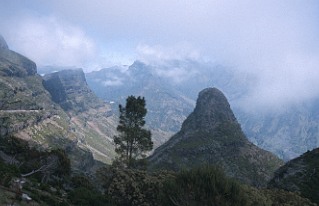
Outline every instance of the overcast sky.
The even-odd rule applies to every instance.
[[[310,99],[319,96],[319,1],[311,0],[201,0],[75,0],[0,0],[0,32],[7,41],[10,48],[25,55],[40,65],[54,65],[82,67],[88,71],[116,64],[131,64],[136,58],[145,61],[164,61],[172,59],[190,59],[198,61],[208,61],[229,66],[255,75],[258,83],[252,91],[249,97],[250,102],[268,105],[297,102],[301,99]]]

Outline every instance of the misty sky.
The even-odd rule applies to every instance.
[[[147,62],[163,62],[175,59],[181,60],[186,59],[209,62],[225,65],[254,75],[257,83],[248,98],[251,103],[262,106],[297,102],[301,99],[311,99],[319,96],[319,1],[315,0],[216,0],[178,0],[174,1],[164,0],[68,0],[0,0],[0,32],[7,41],[10,48],[25,55],[40,65],[53,65],[81,67],[88,71],[118,64],[130,64],[137,59]]]

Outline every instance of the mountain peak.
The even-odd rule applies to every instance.
[[[132,75],[133,74],[138,77],[143,77],[152,75],[152,72],[148,65],[147,65],[144,63],[140,61],[136,61],[129,67],[129,71]]]
[[[215,88],[208,88],[200,91],[197,101],[195,109],[187,118],[184,122],[180,131],[164,144],[155,150],[153,154],[149,157],[151,169],[164,169],[179,170],[185,168],[191,168],[211,164],[222,168],[228,176],[234,177],[243,182],[257,186],[265,186],[266,182],[271,178],[273,173],[282,163],[279,159],[270,153],[259,148],[248,141],[234,115],[226,98],[221,91]]]
[[[43,83],[44,87],[48,90],[52,97],[53,101],[59,104],[66,111],[71,111],[82,112],[87,110],[90,108],[94,108],[100,106],[102,102],[98,99],[90,89],[87,84],[84,73],[82,69],[69,69],[67,70],[61,70],[61,71],[45,75],[43,78],[44,82]]]
[[[4,38],[0,34],[0,60],[1,58],[0,67],[0,75],[3,76],[16,76],[20,77],[29,76],[35,75],[37,72],[37,68],[35,63],[24,56],[20,54],[13,51],[9,50],[8,46]]]
[[[196,106],[193,113],[189,116],[182,126],[182,130],[189,129],[193,130],[194,129],[210,130],[215,128],[219,124],[225,122],[235,122],[236,120],[234,115],[226,98],[222,92],[216,88],[206,88],[199,93],[197,101]]]
[[[0,35],[0,49],[9,49],[7,44],[5,40],[1,34]]]
[[[196,106],[195,111],[199,112],[203,112],[207,113],[207,111],[212,112],[220,112],[220,110],[227,110],[227,112],[231,112],[230,106],[226,98],[222,92],[216,88],[206,88],[199,93]],[[204,109],[205,109],[205,111],[201,110]]]

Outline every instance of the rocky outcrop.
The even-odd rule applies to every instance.
[[[195,109],[187,118],[184,122],[180,131],[175,135],[166,143],[155,150],[154,154],[149,159],[151,169],[167,169],[176,170],[187,169],[210,164],[217,166],[222,168],[228,176],[233,177],[243,182],[258,186],[265,186],[267,181],[271,178],[273,173],[283,162],[272,154],[259,148],[248,141],[234,115],[226,98],[221,91],[215,88],[207,88],[200,92],[198,98]]]
[[[53,101],[59,104],[64,110],[69,111],[73,110],[77,112],[82,111],[86,111],[91,107],[95,107],[102,104],[101,100],[97,98],[87,85],[84,73],[83,73],[82,69],[78,69],[74,70],[65,70],[45,75],[43,78],[44,80],[43,84],[45,88],[49,91],[52,97]]]
[[[182,128],[188,130],[208,130],[208,132],[213,131],[221,123],[225,122],[229,122],[238,124],[234,115],[230,108],[230,106],[226,98],[222,92],[215,88],[209,88],[202,90],[199,94],[195,109],[184,122]]]
[[[5,40],[1,34],[0,36],[0,49],[9,49],[7,44]]]

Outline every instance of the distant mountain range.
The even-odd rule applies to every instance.
[[[216,87],[221,89],[227,96],[241,126],[248,139],[258,146],[274,153],[284,160],[289,160],[307,151],[319,146],[319,104],[319,99],[288,106],[275,112],[271,111],[255,112],[247,111],[247,108],[243,109],[239,103],[249,93],[251,88],[255,87],[256,82],[252,76],[235,70],[235,69],[207,63],[201,63],[187,60],[185,61],[178,61],[164,62],[161,64],[148,64],[138,61],[134,62],[130,67],[113,67],[91,72],[86,74],[87,82],[90,87],[98,96],[106,101],[111,101],[117,103],[123,103],[125,98],[129,95],[140,95],[145,96],[148,110],[147,121],[149,126],[155,131],[159,131],[165,138],[161,141],[155,138],[158,145],[166,141],[171,134],[173,134],[179,130],[183,122],[193,109],[198,92],[207,87]]]
[[[136,61],[133,65],[129,66],[107,68],[85,74],[89,87],[101,98],[107,102],[111,102],[112,109],[116,114],[118,103],[125,103],[125,98],[129,95],[138,95],[145,96],[148,110],[147,120],[148,126],[152,129],[156,148],[160,145],[180,129],[182,123],[193,109],[198,92],[206,87],[216,87],[221,89],[225,93],[229,100],[240,124],[248,139],[262,148],[272,152],[284,160],[289,160],[296,157],[308,150],[319,147],[319,107],[319,100],[315,99],[285,107],[276,111],[250,112],[240,106],[238,102],[249,93],[249,89],[254,86],[254,79],[250,76],[239,72],[233,69],[224,67],[219,65],[201,64],[193,61],[174,61],[161,65],[151,65]],[[66,68],[52,67],[48,66],[39,68],[42,73],[61,70]]]
[[[165,83],[165,79],[158,76],[144,64],[141,62],[136,62],[127,69],[114,67],[109,69],[104,69],[99,71],[86,74],[87,82],[94,92],[101,98],[108,102],[114,102],[114,110],[118,112],[118,105],[119,103],[123,104],[129,95],[144,96],[146,100],[146,107],[148,111],[146,118],[146,124],[151,130],[153,135],[153,139],[156,147],[168,140],[169,137],[179,130],[182,123],[194,107],[195,101],[189,98],[185,95],[171,87],[169,84]]]

